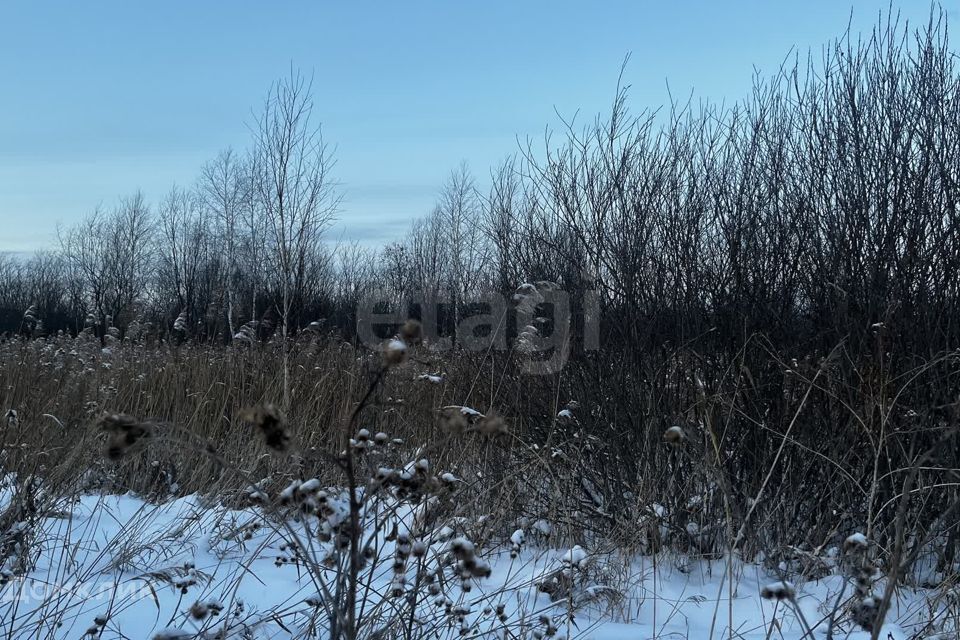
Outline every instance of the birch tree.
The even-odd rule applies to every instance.
[[[289,410],[289,340],[294,302],[302,303],[303,275],[309,252],[314,249],[335,215],[338,201],[329,173],[333,163],[330,150],[323,139],[320,126],[313,121],[312,81],[295,70],[290,75],[272,86],[254,130],[253,183],[256,200],[265,221],[282,293],[282,300],[280,312],[284,345],[284,408]]]
[[[226,308],[226,320],[231,338],[236,333],[235,318],[237,303],[237,286],[241,268],[238,259],[241,227],[250,204],[250,181],[241,160],[232,149],[226,149],[203,167],[199,184],[199,190],[205,206],[216,219],[222,237],[226,263],[224,272],[227,303]]]

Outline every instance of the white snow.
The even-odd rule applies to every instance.
[[[485,417],[482,413],[473,408],[467,406],[451,405],[441,407],[441,411],[447,411],[449,410],[458,411],[463,415],[475,419],[481,419]]]
[[[868,546],[868,540],[864,534],[858,532],[850,535],[845,539],[843,546],[844,550],[863,549]]]
[[[241,638],[244,628],[255,638],[284,639],[303,636],[311,626],[323,622],[324,597],[297,558],[301,552],[259,506],[232,510],[192,495],[155,506],[131,495],[98,496],[85,496],[33,527],[32,568],[25,576],[15,575],[0,591],[0,636],[14,637],[80,638],[99,616],[107,616],[102,638],[196,637],[201,627],[210,631],[231,624],[229,638]],[[444,627],[444,638],[458,638],[462,625],[477,625],[480,637],[496,637],[500,606],[509,624],[555,625],[560,636],[598,640],[634,640],[648,638],[700,638],[725,637],[732,627],[737,638],[798,640],[804,633],[790,602],[762,599],[761,592],[791,590],[807,621],[818,625],[815,638],[826,632],[825,611],[829,611],[839,592],[852,593],[840,570],[818,581],[789,583],[754,564],[734,564],[732,589],[726,559],[710,562],[687,559],[679,571],[673,555],[631,556],[574,545],[562,551],[529,542],[518,528],[501,548],[486,548],[460,533],[470,521],[462,518],[436,530],[429,539],[397,541],[432,559],[444,536],[451,537],[445,549],[470,558],[475,577],[442,594],[458,622]],[[929,593],[903,588],[893,600],[889,621],[879,637],[904,640],[919,630],[930,614],[928,598],[934,608],[951,606],[931,599]],[[395,587],[406,592],[413,588],[413,578],[390,573],[394,546],[389,546],[369,598]],[[556,571],[567,571],[573,584],[568,594],[555,602],[533,584]],[[318,495],[330,505],[330,515],[312,525],[341,523],[346,516],[342,492]],[[200,623],[189,616],[195,602],[212,612],[219,604],[223,612]],[[862,640],[870,637],[844,619],[837,637]],[[530,528],[541,533],[564,530],[539,519]],[[313,481],[290,484],[289,492],[315,490]],[[418,510],[410,509],[397,516],[412,521]],[[314,539],[312,552],[322,553],[323,546]],[[302,519],[291,524],[301,530],[309,523]],[[489,568],[490,578],[475,578]]]
[[[552,525],[547,521],[543,519],[539,519],[533,523],[533,527],[537,532],[544,536],[548,536],[552,534],[553,529]]]
[[[586,551],[579,545],[576,545],[568,551],[563,558],[564,562],[574,567],[577,567],[586,559],[587,555]]]
[[[319,490],[321,486],[320,480],[313,478],[300,484],[298,491],[303,494],[313,493]]]

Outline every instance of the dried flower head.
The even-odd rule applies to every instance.
[[[534,313],[538,305],[544,302],[545,298],[536,285],[529,283],[524,283],[517,288],[512,298],[518,312],[529,315]]]
[[[678,446],[686,440],[686,435],[682,428],[676,425],[668,428],[663,435],[664,440],[669,444]]]
[[[461,588],[465,591],[470,591],[471,580],[490,577],[492,572],[489,563],[479,557],[474,543],[465,537],[458,537],[450,541],[450,549],[456,560],[455,572],[462,581]]]
[[[478,424],[487,417],[477,410],[467,406],[450,405],[442,407],[439,411],[440,415],[440,425],[443,430],[454,435],[461,433],[469,428],[473,431]]]
[[[861,533],[853,533],[844,540],[843,549],[844,554],[855,554],[863,552],[868,546],[868,539]]]
[[[239,341],[251,343],[256,342],[258,329],[260,323],[255,320],[251,320],[241,326],[237,333],[234,334],[233,339]]]
[[[406,343],[402,339],[394,338],[385,343],[383,349],[383,360],[385,366],[395,366],[403,363],[407,356],[407,352],[408,348]]]
[[[108,434],[107,455],[111,460],[118,460],[151,436],[153,432],[153,424],[141,422],[135,418],[126,414],[106,414],[99,420],[100,428]]]
[[[265,445],[278,452],[286,452],[289,446],[290,437],[286,427],[286,420],[283,414],[275,405],[269,403],[261,406],[242,410],[239,415],[241,419],[252,424],[263,433]]]
[[[399,338],[408,345],[418,345],[422,340],[422,325],[418,320],[412,319],[408,319],[401,327],[398,333]]]
[[[448,433],[456,435],[462,433],[469,425],[468,417],[461,411],[461,407],[455,406],[448,406],[440,409],[440,425],[442,429]]]
[[[858,601],[853,607],[853,618],[856,623],[868,632],[872,632],[876,624],[879,613],[879,604],[876,598],[869,596]]]
[[[515,530],[510,539],[511,545],[510,557],[513,559],[517,558],[525,541],[525,535],[522,529]]]
[[[187,315],[186,310],[182,310],[175,320],[173,327],[175,332],[181,333],[185,333],[187,330]]]
[[[762,598],[769,600],[778,600],[793,599],[795,596],[795,589],[793,584],[787,581],[782,581],[766,585],[762,588],[760,594]]]
[[[198,601],[193,604],[190,609],[190,616],[196,620],[203,620],[209,615],[210,611],[206,604],[202,603]]]
[[[471,430],[483,436],[490,437],[501,435],[508,433],[505,421],[498,415],[494,412],[490,412],[482,418],[473,426]]]

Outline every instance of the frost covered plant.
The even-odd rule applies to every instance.
[[[31,304],[24,313],[22,320],[23,329],[30,332],[38,325],[38,311],[35,304]]]
[[[439,413],[440,425],[443,430],[449,434],[456,435],[463,433],[476,418],[472,411],[464,411],[465,407],[455,406],[448,406],[440,408]]]
[[[872,595],[872,590],[876,568],[868,554],[870,546],[867,537],[858,532],[850,535],[845,539],[842,546],[843,556],[843,565],[848,576],[854,583],[854,596],[851,603],[851,614],[854,621],[865,630],[872,631],[877,621],[879,609],[879,601]]]
[[[182,310],[177,317],[174,322],[173,329],[177,332],[182,334],[187,332],[187,317],[186,310]]]
[[[119,329],[115,326],[111,324],[106,330],[103,338],[105,343],[109,345],[115,344],[120,341],[121,334]]]
[[[0,537],[0,586],[4,586],[15,576],[25,574],[30,564],[30,546],[31,528],[27,521],[34,515],[26,512],[24,508],[15,508],[4,515],[4,530]]]
[[[540,640],[543,638],[552,638],[556,636],[558,630],[551,618],[545,614],[541,614],[538,618],[539,626],[532,631],[532,635],[535,640]]]
[[[443,383],[444,379],[443,375],[440,373],[435,374],[422,374],[417,376],[417,380],[426,382],[433,385],[439,385]]]
[[[398,338],[389,339],[384,345],[383,350],[383,362],[386,367],[390,367],[400,365],[406,360],[408,353],[408,348],[406,343],[402,340]]]
[[[24,322],[32,324],[36,323],[38,313],[37,308],[35,304],[31,304],[24,313],[23,318]]]
[[[250,344],[256,342],[259,322],[255,320],[250,320],[242,325],[232,338],[236,341],[243,342]]]
[[[450,496],[459,485],[454,474],[436,472],[423,448],[405,463],[396,464],[398,442],[384,433],[356,427],[364,408],[389,368],[404,361],[408,344],[417,342],[418,333],[409,322],[391,342],[402,343],[384,352],[384,365],[351,415],[348,426],[355,430],[344,450],[331,458],[346,478],[346,489],[322,488],[319,479],[294,480],[271,501],[261,486],[250,489],[267,508],[278,507],[285,539],[276,562],[278,569],[290,564],[305,568],[320,589],[311,606],[324,612],[330,637],[356,639],[360,629],[374,620],[386,633],[395,634],[399,626],[407,626],[406,638],[413,633],[412,626],[430,625],[419,613],[425,591],[433,600],[432,605],[441,607],[442,617],[464,631],[473,628],[467,605],[458,604],[476,581],[490,576],[491,565],[481,557],[472,541],[464,536],[454,539],[443,549],[430,553],[433,523],[443,505],[451,506]],[[491,434],[502,432],[502,419],[459,406],[455,410],[472,432]],[[259,428],[270,442],[278,428],[285,434],[283,417],[266,406],[243,416]],[[389,562],[389,581],[382,589],[387,598],[367,607],[383,562]],[[302,533],[293,529],[286,515],[304,529]],[[449,593],[450,584],[458,584],[460,595]],[[289,437],[281,439],[285,449]]]
[[[109,618],[105,615],[100,615],[95,617],[91,626],[86,630],[86,635],[92,637],[97,637],[101,635],[109,620]]]
[[[470,407],[455,405],[443,406],[439,411],[441,428],[450,435],[459,435],[463,433],[476,433],[483,436],[495,436],[507,433],[506,423],[497,413],[492,411],[484,414]]]
[[[470,592],[473,579],[488,578],[492,571],[489,563],[479,557],[474,543],[465,537],[460,537],[450,541],[450,549],[456,559],[456,565],[455,574],[462,580],[461,589],[465,592]]]
[[[561,559],[561,566],[555,570],[544,575],[537,582],[537,586],[540,591],[548,594],[552,601],[572,598],[573,588],[577,579],[588,566],[588,555],[580,545],[576,545],[567,551]]]
[[[546,295],[558,289],[557,284],[547,281],[539,281],[535,283],[525,283],[520,285],[513,294],[512,299],[517,315],[517,326],[520,327],[514,345],[517,352],[528,356],[539,351],[539,341],[542,334],[536,325],[547,322],[547,318],[538,315],[537,311],[547,299]]]
[[[146,334],[148,327],[139,316],[134,318],[128,326],[124,336],[125,342],[136,344],[143,340],[145,334]]]
[[[193,619],[199,621],[204,620],[210,616],[217,616],[223,611],[223,606],[218,600],[209,600],[205,602],[197,601],[190,607],[190,614]]]
[[[393,577],[389,589],[390,595],[395,598],[404,595],[407,589],[406,583],[407,565],[409,559],[412,552],[412,545],[410,537],[407,533],[400,533],[397,537],[395,547],[394,559],[392,567]]]
[[[511,535],[510,540],[511,546],[510,555],[511,559],[515,559],[518,557],[525,540],[525,535],[523,529],[518,529]]]
[[[422,339],[422,326],[418,321],[411,319],[405,322],[401,327],[396,336],[385,342],[382,349],[382,354],[383,364],[385,368],[397,366],[405,362],[409,354],[410,347],[419,344]]]
[[[512,298],[518,312],[527,315],[533,315],[538,305],[544,302],[545,298],[536,285],[531,283],[525,283],[518,286]],[[547,285],[550,283],[537,283]]]
[[[537,348],[537,340],[539,336],[539,332],[537,328],[531,324],[527,324],[522,328],[518,334],[516,342],[516,348],[519,353],[524,354],[530,354],[536,352]]]

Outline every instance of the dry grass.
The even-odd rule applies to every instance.
[[[226,505],[248,505],[252,486],[274,498],[294,483],[315,478],[322,486],[362,486],[379,473],[375,459],[341,457],[378,433],[388,434],[393,466],[428,456],[432,469],[454,469],[461,485],[444,518],[468,518],[476,544],[502,544],[517,526],[536,532],[547,523],[552,544],[589,544],[596,552],[639,553],[668,562],[724,559],[732,595],[737,561],[761,559],[785,580],[848,572],[830,554],[851,532],[865,532],[875,577],[849,572],[852,587],[827,615],[876,622],[879,613],[856,604],[867,601],[885,610],[898,585],[953,585],[958,574],[952,553],[958,523],[951,456],[955,421],[952,407],[923,405],[948,393],[957,363],[951,353],[899,372],[845,360],[841,349],[818,361],[784,362],[762,344],[747,344],[732,362],[712,361],[689,351],[649,364],[649,377],[637,381],[629,399],[602,376],[592,381],[589,364],[576,363],[557,376],[523,377],[510,355],[438,354],[423,346],[400,355],[358,348],[339,340],[306,331],[290,349],[290,408],[285,417],[263,412],[283,394],[283,350],[273,342],[232,347],[99,341],[88,335],[31,340],[13,339],[0,344],[0,406],[11,407],[3,434],[3,467],[17,482],[17,497],[3,517],[7,524],[50,516],[81,492],[134,493],[160,504],[176,496],[197,494]],[[615,436],[604,423],[614,414],[640,404]],[[273,435],[264,415],[283,427]],[[767,368],[757,369],[758,352],[766,357]]]

